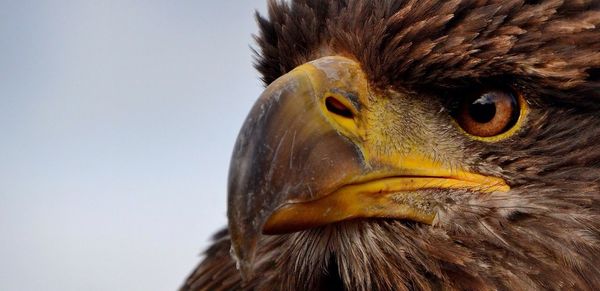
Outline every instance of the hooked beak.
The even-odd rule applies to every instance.
[[[448,166],[434,160],[418,150],[396,153],[393,146],[386,142],[390,137],[380,137],[369,131],[374,115],[384,115],[385,106],[371,106],[376,97],[369,90],[367,80],[358,63],[348,58],[335,56],[322,58],[298,67],[275,81],[264,91],[249,114],[240,132],[231,161],[229,177],[228,215],[233,254],[237,257],[243,276],[251,276],[253,259],[259,237],[264,234],[279,234],[293,232],[355,218],[390,218],[411,220],[430,225],[435,217],[435,206],[421,196],[419,191],[426,189],[475,189],[480,192],[509,191],[508,185],[500,178],[486,176]]]

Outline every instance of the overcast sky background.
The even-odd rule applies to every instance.
[[[0,290],[175,290],[199,260],[198,253],[207,246],[211,235],[226,224],[226,177],[231,151],[240,126],[262,87],[252,66],[250,46],[256,27],[253,17],[254,10],[265,11],[266,0],[238,1],[195,0],[157,1],[147,0],[49,1],[0,0]]]

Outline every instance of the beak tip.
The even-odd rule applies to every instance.
[[[247,282],[253,279],[254,275],[254,261],[256,253],[256,239],[246,237],[242,239],[235,237],[232,233],[231,239],[231,243],[230,254],[235,263],[236,269],[238,269],[242,278],[242,282]]]

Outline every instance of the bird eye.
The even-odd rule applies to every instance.
[[[522,103],[515,92],[499,90],[488,90],[479,93],[472,97],[462,100],[454,117],[462,129],[469,134],[481,138],[488,138],[500,135],[514,128],[518,121],[522,111],[521,109]]]

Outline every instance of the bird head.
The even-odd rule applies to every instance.
[[[508,286],[553,288],[599,286],[600,270],[595,264],[600,258],[600,132],[600,79],[600,13],[596,2],[528,1],[337,1],[297,0],[290,3],[270,1],[269,18],[257,17],[261,30],[257,66],[267,87],[249,113],[234,148],[229,175],[228,213],[232,252],[249,287],[256,283],[257,273],[270,278],[284,289],[299,286],[314,289],[336,282],[348,289],[431,289],[438,285],[462,289],[499,288]],[[280,274],[264,274],[268,264],[277,264]]]

